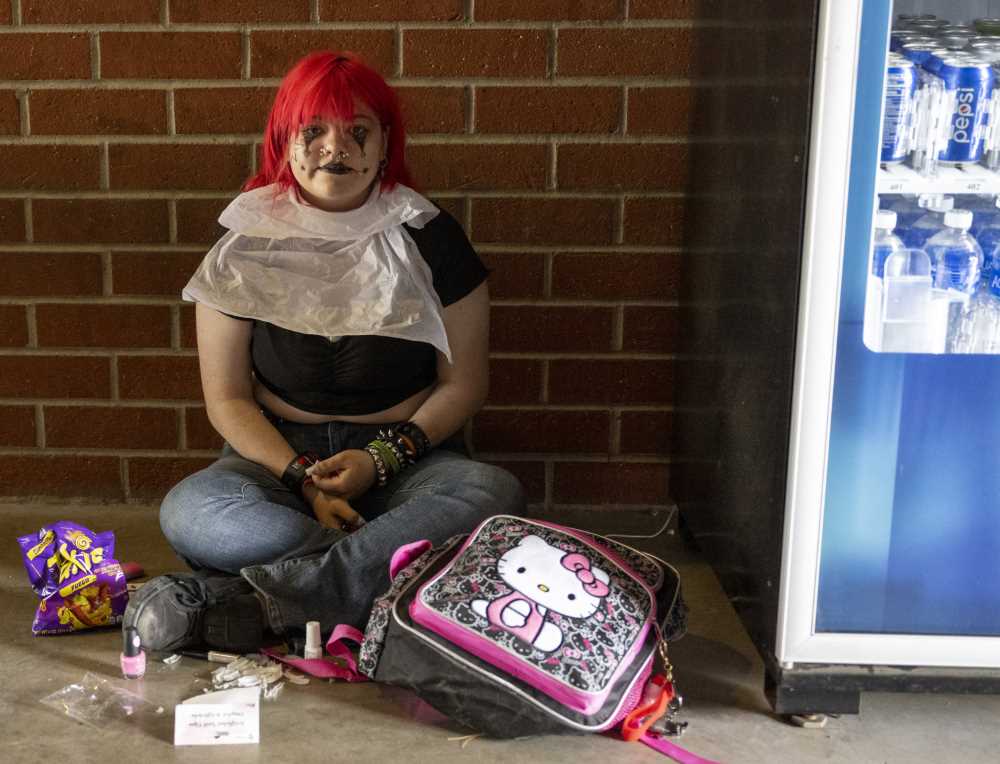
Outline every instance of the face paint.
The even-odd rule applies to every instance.
[[[355,108],[358,121],[345,123],[329,117],[314,116],[297,130],[290,139],[289,160],[290,168],[306,201],[327,211],[344,211],[362,205],[381,175],[368,160],[368,151],[373,151],[375,156],[383,156],[386,152],[387,132],[374,112],[362,102],[356,102]]]
[[[368,137],[368,129],[360,125],[354,127],[351,132],[352,136],[359,147],[363,158],[366,157],[364,148]]]

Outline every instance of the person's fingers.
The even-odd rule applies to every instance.
[[[345,500],[334,504],[333,510],[343,523],[350,528],[358,528],[365,524],[364,520]]]
[[[314,477],[324,477],[337,474],[343,465],[343,459],[340,452],[331,456],[324,460],[319,461],[307,468],[305,474]]]

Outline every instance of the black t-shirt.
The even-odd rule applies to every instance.
[[[254,374],[263,385],[280,398],[303,410],[322,414],[361,415],[387,409],[436,381],[436,352],[431,344],[375,335],[345,336],[333,342],[322,336],[294,332],[259,320],[254,320],[251,349]],[[459,223],[443,210],[421,229],[405,227],[433,273],[433,285],[444,307],[463,298],[487,278],[489,272],[472,247]]]

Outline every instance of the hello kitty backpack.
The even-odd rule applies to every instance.
[[[639,739],[651,720],[678,708],[665,646],[686,630],[686,613],[676,569],[654,557],[613,540],[547,522],[502,515],[489,518],[467,536],[455,537],[434,550],[427,541],[398,549],[390,567],[392,586],[375,604],[364,636],[349,627],[338,627],[327,646],[331,653],[345,659],[350,670],[374,680],[408,688],[442,713],[488,736],[511,737],[557,732],[602,732],[618,729],[628,739]],[[345,639],[362,643],[357,664],[343,644]]]

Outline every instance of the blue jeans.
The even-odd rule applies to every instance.
[[[220,571],[243,576],[264,598],[270,627],[278,633],[302,627],[309,620],[319,620],[325,633],[341,622],[364,628],[374,599],[389,588],[388,564],[397,547],[424,538],[437,545],[456,534],[469,532],[481,521],[495,514],[524,514],[524,491],[516,477],[501,468],[470,459],[459,439],[452,438],[380,487],[376,485],[350,504],[367,522],[362,528],[350,533],[322,526],[314,519],[311,508],[266,468],[239,455],[227,443],[218,461],[181,481],[164,498],[160,512],[161,527],[170,545],[191,568]],[[346,449],[362,448],[387,426],[347,423],[299,424],[263,412],[296,452],[312,450],[324,458]]]

